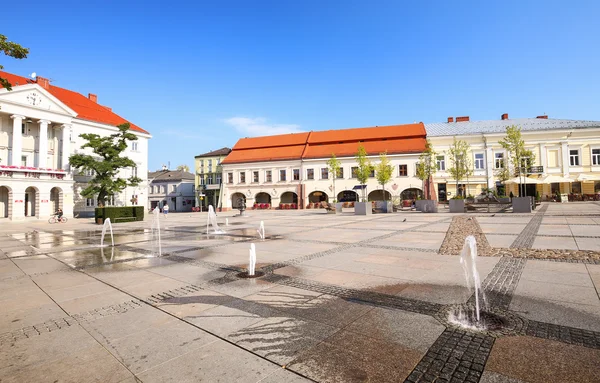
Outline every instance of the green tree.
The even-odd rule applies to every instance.
[[[334,153],[332,153],[331,157],[327,162],[327,163],[329,174],[332,178],[333,182],[334,203],[337,202],[337,196],[335,186],[335,181],[337,177],[338,179],[340,169],[341,167],[341,163],[336,157]]]
[[[26,58],[29,53],[29,49],[25,48],[18,44],[7,40],[6,36],[0,34],[0,51],[4,53],[7,56],[12,57],[18,59],[22,59]],[[0,84],[9,91],[13,90],[12,89],[12,85],[7,79],[0,77]],[[0,65],[0,70],[2,70],[4,66]]]
[[[108,196],[115,194],[120,192],[128,186],[136,186],[143,180],[137,177],[123,178],[118,176],[119,170],[129,167],[135,167],[136,163],[127,157],[120,156],[128,147],[127,141],[132,141],[137,140],[137,136],[129,132],[130,124],[126,123],[117,126],[120,132],[107,136],[100,136],[96,134],[81,134],[80,137],[87,141],[81,148],[88,148],[92,149],[93,155],[83,154],[75,154],[69,157],[69,162],[72,167],[84,170],[90,170],[94,171],[94,176],[89,182],[89,186],[82,191],[81,195],[87,198],[93,198],[97,195],[98,205],[104,205]]]
[[[532,151],[525,148],[525,144],[522,138],[520,127],[514,126],[515,125],[506,128],[506,135],[499,143],[507,152],[511,162],[511,170],[505,163],[506,170],[503,176],[507,178],[503,180],[505,181],[511,176],[518,177],[527,177],[529,168],[535,163],[535,155]],[[521,194],[521,190],[519,190],[519,194]]]
[[[178,165],[176,169],[178,171],[190,172],[189,171],[189,166],[187,165],[181,164],[183,165]]]
[[[457,196],[458,194],[459,186],[458,186],[461,180],[468,177],[474,173],[469,158],[468,154],[470,150],[470,146],[466,141],[458,140],[454,136],[453,144],[449,147],[448,153],[451,166],[448,168],[448,172],[456,181]],[[464,189],[462,194],[465,194]]]
[[[380,161],[375,167],[376,174],[376,178],[378,182],[382,187],[384,198],[387,201],[385,190],[385,185],[391,180],[393,172],[393,168],[387,156],[387,152],[382,152],[384,153],[380,153]]]
[[[431,195],[429,195],[430,187],[429,183],[431,176],[436,173],[437,169],[437,165],[436,158],[437,154],[434,150],[429,140],[427,140],[425,149],[420,156],[416,166],[416,177],[423,181],[424,185],[425,193],[425,199],[431,199]]]
[[[357,154],[355,158],[358,166],[356,173],[357,179],[362,186],[362,193],[363,195],[362,202],[366,202],[366,184],[370,175],[373,170],[372,162],[367,158],[367,153],[363,145],[361,143],[358,148]]]

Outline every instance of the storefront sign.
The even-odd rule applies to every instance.
[[[15,203],[23,203],[23,200],[15,200]]]
[[[47,203],[50,201],[46,200],[41,200],[42,203]]]

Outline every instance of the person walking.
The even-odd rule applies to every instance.
[[[163,207],[163,212],[165,216],[166,217],[168,213],[169,209],[168,203],[167,205],[166,203]]]

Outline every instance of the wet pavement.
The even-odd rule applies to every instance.
[[[162,257],[158,257],[157,241],[150,221],[113,225],[115,246],[100,247],[101,227],[84,218],[63,224],[36,222],[0,224],[0,382],[49,381],[151,382],[155,381],[326,382],[548,382],[599,382],[598,365],[600,361],[600,265],[587,258],[586,262],[486,257],[476,259],[488,300],[487,316],[506,327],[479,332],[457,327],[447,321],[446,314],[458,305],[470,305],[473,300],[457,255],[439,255],[439,249],[452,233],[452,215],[405,212],[367,216],[312,211],[249,211],[247,218],[221,212],[217,219],[224,233],[206,232],[206,213],[171,214],[161,218]],[[470,215],[493,248],[508,248],[520,238],[532,248],[600,251],[600,206],[593,203],[567,204],[553,204],[533,214]],[[250,242],[256,244],[258,278],[241,278],[248,262]],[[267,237],[259,240],[257,230],[262,219]]]

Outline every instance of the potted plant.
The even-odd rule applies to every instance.
[[[387,201],[387,195],[385,189],[385,185],[389,182],[392,177],[393,171],[393,167],[389,164],[389,160],[387,157],[387,152],[382,152],[384,153],[380,153],[380,162],[376,166],[376,177],[378,182],[382,187],[384,201],[379,201],[375,204],[374,209],[376,207],[386,213],[393,213],[393,205],[392,201]]]
[[[373,169],[373,167],[370,161],[367,157],[367,153],[363,145],[361,143],[358,147],[358,151],[356,157],[357,166],[356,173],[356,177],[358,181],[362,187],[362,197],[360,202],[354,203],[355,215],[368,215],[372,214],[372,204],[366,201],[366,184],[371,173]]]
[[[429,140],[427,140],[424,152],[420,155],[418,163],[416,165],[416,176],[423,182],[424,199],[422,199],[418,196],[415,206],[416,210],[426,212],[437,212],[437,201],[434,200],[431,194],[431,184],[433,175],[435,174],[437,170],[436,154]]]
[[[525,149],[525,144],[521,134],[521,129],[516,126],[511,126],[506,128],[506,135],[503,139],[499,141],[500,145],[508,152],[508,156],[511,160],[512,170],[514,176],[519,178],[528,176],[528,170],[535,161],[535,155],[532,150]],[[528,213],[532,211],[532,205],[531,196],[526,196],[526,189],[524,184],[523,188],[519,187],[519,197],[512,197],[513,213]]]
[[[459,195],[452,197],[449,201],[449,209],[450,213],[464,213],[465,211],[465,201],[461,195]]]

